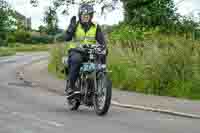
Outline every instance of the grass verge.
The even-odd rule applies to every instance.
[[[4,47],[0,47],[0,57],[3,56],[8,56],[15,55],[17,53],[15,51],[9,48]]]
[[[195,100],[200,99],[200,88],[199,90],[200,82],[200,42],[198,41],[187,40],[182,37],[178,36],[170,36],[154,34],[152,36],[148,34],[147,38],[144,34],[143,39],[123,40],[118,39],[114,39],[111,34],[108,45],[109,49],[108,62],[108,68],[113,72],[109,73],[112,80],[114,87],[123,90],[138,92],[163,96],[168,96],[182,98],[191,99]],[[52,72],[60,78],[64,77],[61,72],[63,69],[63,64],[61,63],[61,59],[65,54],[64,50],[64,46],[59,45],[54,47],[51,51],[51,58],[49,66],[49,71]]]
[[[14,44],[9,44],[9,47],[0,47],[0,56],[6,56],[15,55],[17,51],[18,52],[38,52],[45,51],[49,51],[52,46],[52,44],[47,45],[45,44],[36,44],[38,45],[25,44],[27,45],[23,44],[16,43]]]
[[[52,44],[46,45],[48,44],[38,44],[34,45],[28,44],[15,44],[15,46],[11,48],[13,49],[17,52],[33,52],[44,51],[48,51],[50,49],[51,45]]]

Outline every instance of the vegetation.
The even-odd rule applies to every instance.
[[[17,52],[34,52],[45,51],[49,51],[51,49],[51,45],[45,45],[41,44],[43,45],[39,44],[35,45],[30,44],[26,45],[28,44],[14,43],[9,43],[9,46],[7,47],[0,47],[0,57],[2,56],[6,56],[13,55]]]
[[[22,19],[24,19],[18,13],[11,8],[7,1],[3,0],[0,0],[0,49],[0,56],[6,56],[15,54],[17,52],[36,51],[48,51],[50,46],[49,44],[52,44],[55,40],[54,34],[50,34],[53,33],[57,33],[57,30],[53,29],[52,29],[48,31],[48,28],[46,31],[46,27],[40,27],[38,31],[35,31],[29,28],[25,27],[25,26]],[[46,12],[46,19],[44,20],[49,20],[48,12]],[[61,36],[59,39],[62,40]],[[59,32],[62,33],[62,31]]]
[[[107,33],[109,54],[108,57],[108,68],[113,72],[109,73],[115,87],[120,89],[159,95],[163,95],[193,99],[200,99],[200,91],[198,87],[200,79],[200,72],[199,68],[200,62],[200,46],[199,48],[200,40],[200,21],[195,21],[192,17],[186,17],[176,13],[176,9],[173,0],[120,0],[123,2],[125,11],[125,21],[117,26],[109,27],[109,33]],[[81,3],[76,3],[72,0],[55,0],[52,4],[46,11],[44,15],[45,26],[40,26],[36,34],[30,29],[26,29],[19,23],[17,23],[17,30],[11,30],[7,27],[13,27],[10,25],[14,25],[8,16],[13,15],[8,5],[5,0],[0,0],[1,4],[0,5],[0,56],[11,55],[18,51],[32,51],[49,50],[49,45],[43,45],[46,44],[50,44],[56,41],[63,42],[64,38],[63,32],[59,30],[57,25],[58,21],[56,12],[61,6],[65,6],[63,13],[69,14],[69,7],[74,4],[79,4]],[[49,70],[63,79],[65,75],[61,72],[64,70],[64,66],[61,61],[67,50],[64,44],[57,44],[50,50],[51,56],[49,66]],[[101,8],[102,15],[105,10],[115,10],[117,1],[115,0],[111,2],[104,3],[105,0],[102,0]],[[37,6],[37,0],[31,0],[31,3],[35,6]]]
[[[47,34],[41,35],[37,34],[33,34],[30,32],[17,30],[17,31],[9,33],[8,40],[9,43],[15,43],[15,42],[27,44],[49,44],[53,43],[54,38],[52,37],[54,36],[45,35]]]
[[[56,11],[51,7],[48,7],[46,11],[45,12],[44,21],[46,25],[46,30],[47,34],[51,35],[55,35],[58,29],[58,19]]]
[[[30,44],[26,45],[28,44],[22,44],[16,43],[18,44],[11,44],[16,46],[10,49],[12,49],[17,52],[32,52],[45,51],[49,51],[51,47],[51,45],[46,45],[40,44],[34,45]]]
[[[200,65],[199,59],[200,57],[200,52],[199,41],[195,41],[184,39],[181,35],[174,36],[170,35],[168,36],[160,34],[159,31],[154,30],[146,32],[142,32],[133,30],[130,33],[130,27],[125,28],[125,26],[122,28],[117,27],[109,36],[109,45],[108,66],[111,72],[109,74],[113,82],[114,87],[124,90],[140,92],[150,94],[163,95],[176,97],[180,97],[192,99],[200,99],[200,92],[198,88],[200,79],[200,70],[198,69]],[[62,73],[64,66],[61,61],[61,59],[66,53],[66,48],[64,51],[64,45],[56,45],[51,51],[51,59],[49,65],[49,71],[52,72],[60,78],[64,78],[64,74]],[[130,34],[123,34],[128,33]]]
[[[115,27],[109,35],[109,49],[113,49],[109,56],[109,69],[113,72],[110,73],[114,86],[118,88],[150,94],[163,95],[193,99],[200,99],[200,91],[198,87],[200,77],[199,74],[200,72],[198,68],[200,64],[199,59],[199,32],[198,28],[200,24],[191,17],[179,16],[181,15],[175,13],[174,5],[172,0],[156,0],[152,3],[142,8],[137,8],[133,11],[130,9],[134,6],[128,3],[125,7],[127,12],[126,21],[125,23]]]
[[[15,51],[11,49],[4,47],[0,47],[0,57],[3,56],[8,56],[16,54],[15,53]]]
[[[131,0],[123,0],[126,13],[126,17],[125,22],[121,23],[120,25],[111,27],[112,31],[107,35],[108,39],[108,47],[109,51],[108,60],[108,66],[111,73],[109,73],[113,83],[114,87],[119,89],[140,92],[150,94],[161,95],[194,99],[200,99],[199,80],[200,82],[200,70],[198,69],[200,65],[200,49],[199,45],[200,33],[198,29],[200,23],[196,21],[191,17],[182,16],[176,13],[176,9],[172,0],[154,0],[144,1],[141,3],[135,3]],[[61,72],[64,67],[61,62],[61,58],[64,54],[63,46],[58,46],[51,50],[51,60],[49,66],[49,71],[53,72],[61,78],[65,77]]]
[[[11,13],[8,3],[4,0],[0,0],[0,15],[1,13],[0,18],[0,46],[6,46],[7,44],[7,37],[8,29],[11,24],[11,22],[8,16],[8,15],[12,14]]]
[[[177,97],[181,97],[195,99],[200,99],[200,90],[198,89],[198,85],[200,78],[200,71],[198,68],[200,64],[199,59],[200,54],[199,53],[200,48],[199,45],[200,41],[194,41],[185,39],[181,36],[176,36],[172,35],[168,36],[160,34],[158,31],[154,31],[144,32],[143,34],[133,31],[130,36],[135,36],[134,39],[130,38],[122,33],[126,32],[130,32],[130,27],[126,28],[122,27],[117,33],[115,32],[111,33],[110,36],[109,47],[110,51],[109,58],[108,62],[109,68],[112,72],[110,75],[112,79],[114,86],[121,89],[134,91],[141,92],[149,94],[164,95]],[[121,38],[127,38],[125,40]]]
[[[50,53],[50,58],[48,66],[48,71],[52,73],[59,78],[64,79],[65,77],[65,72],[64,68],[65,68],[64,64],[62,62],[62,57],[67,56],[67,50],[68,50],[66,46],[65,45],[67,44],[58,44],[56,45],[55,45],[51,48]]]

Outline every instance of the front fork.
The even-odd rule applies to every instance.
[[[96,95],[98,93],[97,82],[97,72],[95,72],[97,71],[93,72],[94,80],[94,94]]]
[[[96,96],[97,95],[101,95],[103,90],[102,86],[102,82],[104,82],[100,79],[102,81],[98,81],[98,78],[101,78],[101,76],[104,76],[106,72],[102,71],[103,72],[98,73],[98,76],[97,73],[94,77],[95,91]]]

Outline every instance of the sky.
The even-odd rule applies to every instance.
[[[37,29],[40,25],[44,25],[42,19],[43,21],[44,12],[48,5],[49,7],[50,3],[49,1],[53,1],[51,0],[39,0],[40,3],[38,7],[32,7],[29,2],[29,0],[5,0],[8,1],[10,3],[13,8],[19,12],[27,17],[31,17],[32,21],[32,28]],[[110,24],[108,25],[118,24],[118,22],[122,21],[124,17],[123,18],[123,13],[121,12],[122,8],[122,4],[119,4],[119,8],[121,9],[111,12],[106,13],[109,15],[105,16],[102,16],[98,13],[95,14],[94,21],[100,24]],[[179,4],[177,6],[178,8],[178,12],[182,14],[183,15],[187,15],[192,13],[196,14],[198,13],[196,12],[200,12],[200,0],[184,0]],[[72,7],[70,11],[70,16],[65,15],[61,15],[61,13],[58,14],[59,22],[59,27],[63,29],[66,29],[69,23],[71,16],[77,15],[78,7]],[[175,3],[178,3],[183,0],[175,0]],[[96,7],[95,8],[97,11],[98,12],[101,10]]]

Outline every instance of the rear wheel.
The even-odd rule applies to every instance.
[[[112,91],[112,84],[111,80],[109,80],[106,74],[102,73],[98,75],[97,82],[97,92],[95,92],[95,94],[93,98],[94,106],[96,114],[100,116],[105,115],[108,111],[111,103]]]

